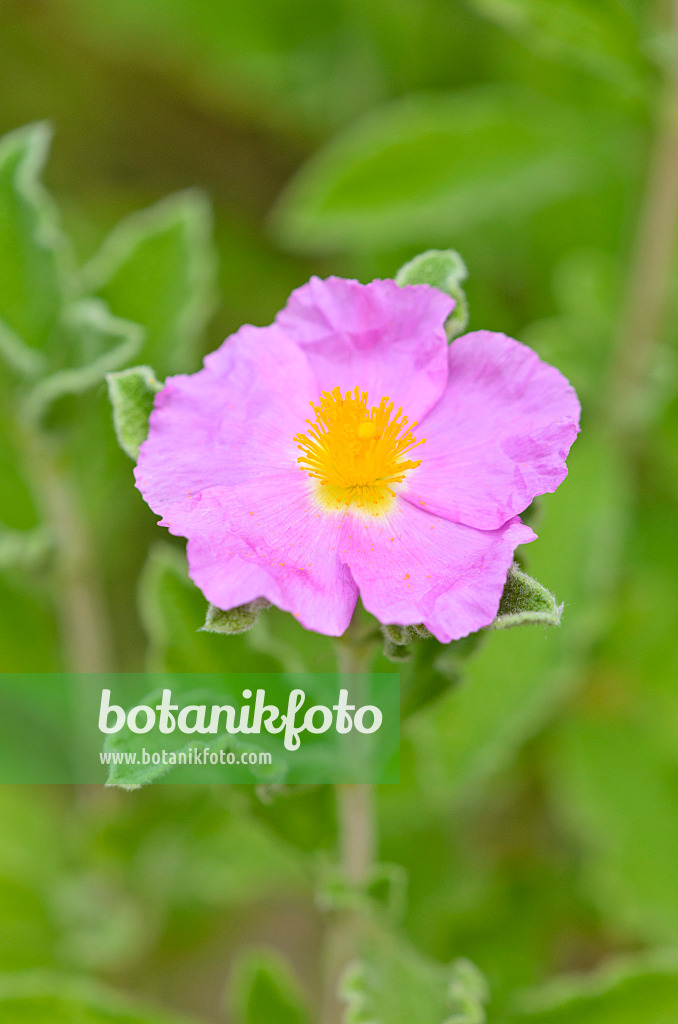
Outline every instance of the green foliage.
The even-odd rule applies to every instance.
[[[165,544],[156,544],[150,553],[139,583],[139,610],[150,641],[148,669],[185,672],[216,671],[277,671],[282,666],[275,657],[248,644],[248,635],[222,636],[223,631],[204,631],[201,626],[205,618],[205,599],[188,578],[185,556],[176,548]]]
[[[77,980],[71,981],[59,976],[26,975],[0,976],[0,1023],[5,1024],[74,1024],[76,1020],[80,1024],[182,1024],[182,1020],[174,1015],[141,1009],[102,988]],[[190,1024],[184,1019],[183,1024]]]
[[[423,1024],[486,1024],[484,1005],[489,996],[484,980],[476,967],[465,960],[457,960],[447,967],[430,961],[400,939],[376,930],[363,941],[359,960],[347,970],[341,988],[341,994],[347,1005],[345,1020],[348,1024],[406,1024],[414,1020]]]
[[[139,366],[107,375],[108,390],[113,412],[113,422],[117,438],[121,447],[129,457],[136,461],[141,443],[145,440],[148,432],[148,421],[153,405],[154,396],[162,387],[151,368],[146,366]]]
[[[553,595],[544,587],[521,570],[515,563],[508,575],[502,596],[496,620],[493,624],[493,629],[504,629],[516,626],[532,624],[546,626],[559,625],[563,606],[557,604]]]
[[[138,353],[143,342],[144,332],[140,325],[114,317],[100,300],[86,299],[70,306],[64,316],[65,324],[81,355],[89,354],[90,361],[84,364],[59,370],[37,382],[27,395],[23,411],[28,421],[34,422],[43,417],[53,403],[64,396],[81,394],[102,381],[109,372],[132,360]]]
[[[431,250],[421,254],[401,267],[395,278],[396,282],[401,285],[426,283],[433,286],[453,297],[456,305],[446,322],[446,332],[449,340],[464,332],[468,322],[468,305],[462,285],[468,274],[466,266],[461,256],[453,250],[440,251]]]
[[[40,183],[40,175],[45,162],[51,134],[47,125],[40,123],[16,131],[4,137],[0,143],[0,354],[11,367],[22,373],[33,374],[41,370],[63,308],[64,295],[73,289],[66,243],[59,229],[53,205]]]
[[[520,1002],[524,1007],[501,1018],[501,1024],[666,1024],[678,1014],[678,963],[674,954],[668,953],[622,961],[589,978],[568,978],[554,982],[544,988],[528,994]]]
[[[566,718],[557,730],[552,752],[553,764],[552,782],[563,818],[582,846],[582,879],[590,898],[609,919],[651,941],[675,942],[678,935],[678,898],[675,887],[675,866],[678,855],[678,792],[674,758],[666,756],[651,735],[634,723],[610,717],[601,719],[594,709]]]
[[[573,62],[590,72],[610,81],[633,93],[641,92],[647,70],[643,57],[638,18],[631,5],[618,0],[602,0],[594,5],[580,0],[473,0],[472,4],[484,15],[496,21],[540,52]]]
[[[675,533],[678,415],[670,345],[656,362],[647,395],[648,434],[627,445],[610,436],[608,399],[634,236],[665,72],[674,58],[662,6],[627,0],[365,0],[361,3],[261,0],[242,5],[211,0],[70,0],[53,5],[0,4],[0,131],[50,116],[59,136],[47,176],[75,245],[71,246],[41,179],[51,131],[40,121],[0,141],[0,523],[0,669],[22,671],[64,668],[64,580],[87,609],[92,575],[103,593],[115,666],[182,672],[206,670],[325,671],[335,665],[333,640],[308,633],[289,615],[270,607],[244,635],[203,632],[205,600],[188,579],[180,546],[152,547],[158,527],[132,486],[129,462],[116,446],[101,377],[113,370],[114,414],[124,450],[135,459],[153,399],[151,378],[123,368],[140,361],[161,373],[186,371],[241,322],[268,323],[292,288],[314,273],[386,278],[424,247],[460,248],[473,272],[465,283],[475,327],[506,331],[525,341],[572,379],[585,409],[584,430],[571,456],[569,480],[542,504],[538,542],[520,551],[520,567],[566,602],[559,630],[489,629],[446,647],[393,632],[386,646],[397,667],[376,652],[372,667],[401,675],[403,698],[403,782],[379,792],[380,856],[408,868],[408,902],[398,913],[407,941],[383,934],[363,950],[350,1012],[376,1023],[472,1021],[484,1012],[473,970],[440,966],[460,954],[478,963],[492,991],[492,1024],[669,1024],[678,1016],[675,958],[649,953],[618,964],[618,951],[676,943],[677,774],[678,560]],[[282,950],[289,972],[267,955],[241,988],[241,1021],[317,1020],[322,986],[322,908],[311,902],[306,861],[336,863],[338,843],[331,793],[269,784],[258,790],[156,786],[134,793],[3,787],[0,793],[0,1020],[35,1022],[158,1021],[158,1017],[69,979],[74,971],[113,981],[120,990],[154,992],[202,1020],[216,1018],[222,985],[243,941]],[[195,181],[214,199],[224,303],[208,340],[204,335],[214,299],[209,210],[198,192],[158,198]],[[514,575],[504,602],[524,594],[532,606],[501,610],[555,619],[551,596]],[[675,294],[667,310],[664,341],[676,336]],[[66,529],[51,484],[74,515]],[[0,759],[8,763],[17,740],[4,734]],[[133,600],[139,574],[141,623]]]
[[[27,569],[34,569],[43,566],[47,559],[52,545],[51,539],[47,531],[40,527],[26,531],[19,531],[9,530],[0,526],[0,570],[4,570],[16,568]]]
[[[84,269],[84,279],[90,291],[102,297],[108,304],[115,315],[142,325],[146,332],[146,341],[140,355],[162,375],[187,369],[195,363],[203,331],[214,309],[215,295],[215,258],[211,241],[211,219],[209,205],[200,193],[187,192],[166,199],[148,210],[132,215],[117,225],[100,250]]]
[[[241,958],[236,966],[231,984],[233,1009],[235,1024],[310,1024],[312,1019],[298,983],[281,957],[263,949],[253,950]]]
[[[410,97],[372,113],[316,154],[293,181],[277,209],[276,221],[279,235],[286,244],[306,250],[365,249],[448,240],[497,218],[512,220],[538,210],[591,185],[598,173],[591,151],[591,142],[574,112],[528,93],[487,88],[455,95]]]
[[[261,610],[270,606],[266,599],[260,598],[240,606],[227,610],[223,610],[209,604],[207,610],[205,621],[201,631],[211,633],[219,633],[229,635],[236,635],[247,632],[256,624]]]

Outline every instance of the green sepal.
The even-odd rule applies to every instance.
[[[558,605],[554,596],[542,584],[525,574],[515,563],[509,571],[496,618],[492,624],[492,629],[504,629],[516,626],[536,624],[546,626],[555,626],[560,624],[563,605]]]
[[[268,607],[270,603],[264,598],[258,598],[252,601],[228,610],[222,610],[211,604],[208,605],[205,622],[198,632],[205,632],[232,635],[237,635],[247,632],[256,624],[261,610]]]
[[[423,624],[407,626],[395,624],[383,624],[381,628],[384,640],[383,649],[383,656],[393,663],[401,663],[409,661],[412,655],[409,647],[412,643],[424,639],[429,639],[433,636]]]
[[[414,284],[428,284],[451,296],[455,301],[455,308],[446,321],[445,328],[449,342],[465,330],[469,319],[467,298],[461,284],[469,275],[464,261],[457,251],[451,250],[430,250],[418,255],[401,267],[395,277],[396,283],[402,286]]]
[[[138,458],[139,448],[148,435],[148,420],[153,407],[154,396],[164,387],[156,378],[153,370],[147,366],[138,366],[106,375],[108,391],[112,407],[114,427],[119,444],[125,453],[136,462]]]
[[[260,949],[250,951],[236,963],[231,984],[231,1004],[235,1024],[311,1024],[311,1016],[298,982],[285,960],[272,950]]]

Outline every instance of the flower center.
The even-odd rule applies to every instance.
[[[368,392],[360,392],[358,387],[344,395],[337,386],[331,392],[323,391],[317,404],[310,403],[316,415],[316,421],[308,420],[309,429],[294,438],[303,454],[298,459],[299,466],[311,477],[320,481],[318,496],[326,508],[337,509],[353,506],[376,515],[387,510],[396,496],[391,486],[402,481],[407,471],[420,465],[421,460],[413,461],[404,458],[412,449],[424,443],[424,439],[417,441],[411,432],[417,423],[409,425],[400,407],[393,416],[393,404],[388,397],[382,397],[378,406],[367,406]]]

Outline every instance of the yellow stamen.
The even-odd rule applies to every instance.
[[[317,404],[310,403],[316,415],[315,422],[308,420],[309,429],[294,438],[303,454],[297,459],[301,469],[320,482],[318,497],[327,508],[336,509],[351,507],[375,514],[387,511],[396,495],[391,486],[402,481],[407,471],[420,465],[422,460],[412,461],[404,458],[405,454],[424,443],[424,439],[417,441],[411,432],[417,423],[409,425],[400,407],[393,416],[393,404],[388,397],[381,398],[378,406],[367,407],[367,392],[360,392],[358,387],[343,395],[337,386],[330,392],[323,392]]]

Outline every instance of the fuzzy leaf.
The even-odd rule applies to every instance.
[[[15,370],[28,374],[38,373],[45,364],[44,352],[60,317],[64,299],[69,291],[69,254],[66,242],[59,229],[54,207],[39,179],[49,148],[51,132],[47,123],[37,123],[10,133],[0,140],[0,356]]]
[[[141,443],[145,440],[148,432],[148,421],[153,405],[154,396],[162,389],[162,385],[156,378],[152,369],[147,366],[139,366],[107,375],[108,390],[113,412],[113,419],[116,436],[121,447],[130,458],[137,460]]]
[[[493,629],[504,629],[516,626],[534,624],[548,626],[560,624],[563,605],[558,605],[553,595],[544,587],[521,570],[514,564],[508,575],[502,596],[497,617],[492,625]]]
[[[82,393],[101,382],[109,372],[134,359],[143,343],[144,329],[137,324],[113,316],[101,300],[85,299],[68,308],[66,319],[69,328],[78,339],[79,348],[97,353],[90,363],[80,366],[61,370],[41,380],[33,387],[26,400],[24,410],[27,417],[34,421],[39,420],[48,410],[52,403],[66,395]]]
[[[300,991],[298,983],[283,959],[267,950],[256,950],[241,959],[236,966],[232,986],[233,1013],[235,1024],[311,1024],[311,1016]]]
[[[458,960],[447,966],[433,962],[405,943],[384,932],[375,932],[363,945],[360,958],[346,973],[341,988],[341,994],[347,1004],[345,1024],[418,1024],[484,1024],[486,1018],[484,1007],[489,995],[485,981],[476,967],[466,960]]]
[[[472,0],[472,5],[479,13],[496,22],[526,42],[540,53],[569,61],[631,92],[637,93],[641,88],[647,69],[643,57],[643,42],[630,5],[616,0],[599,0],[594,5],[586,0]]]
[[[263,598],[258,598],[253,601],[227,610],[222,610],[211,604],[208,605],[205,622],[200,631],[204,632],[231,635],[236,635],[248,632],[257,622],[261,610],[269,606],[269,602]]]
[[[141,324],[146,329],[147,337],[142,358],[162,374],[185,369],[195,360],[202,332],[214,308],[215,286],[215,258],[211,238],[211,214],[208,203],[199,192],[186,192],[169,197],[151,208],[128,217],[115,228],[99,252],[83,272],[89,289],[105,300],[115,315]]]
[[[159,1012],[139,1007],[109,991],[88,982],[46,974],[31,973],[11,975],[0,975],[0,1024],[100,1024],[183,1024],[190,1024],[185,1018],[179,1018],[164,1011]]]
[[[446,333],[450,341],[464,331],[468,323],[468,305],[462,283],[468,276],[467,268],[461,256],[454,250],[430,250],[417,256],[402,267],[396,275],[395,280],[399,285],[416,284],[428,284],[439,289],[454,298],[456,302],[455,308],[446,321]]]
[[[526,992],[516,1001],[515,1010],[501,1017],[500,1024],[668,1024],[678,1018],[678,959],[673,951],[621,960],[585,978],[572,977],[555,980],[536,990]]]
[[[360,250],[447,240],[491,220],[522,217],[588,187],[601,170],[600,154],[593,156],[590,135],[571,110],[521,92],[512,92],[503,87],[456,94],[412,96],[376,110],[328,144],[303,167],[284,194],[275,213],[278,232],[286,245],[307,251]]]

